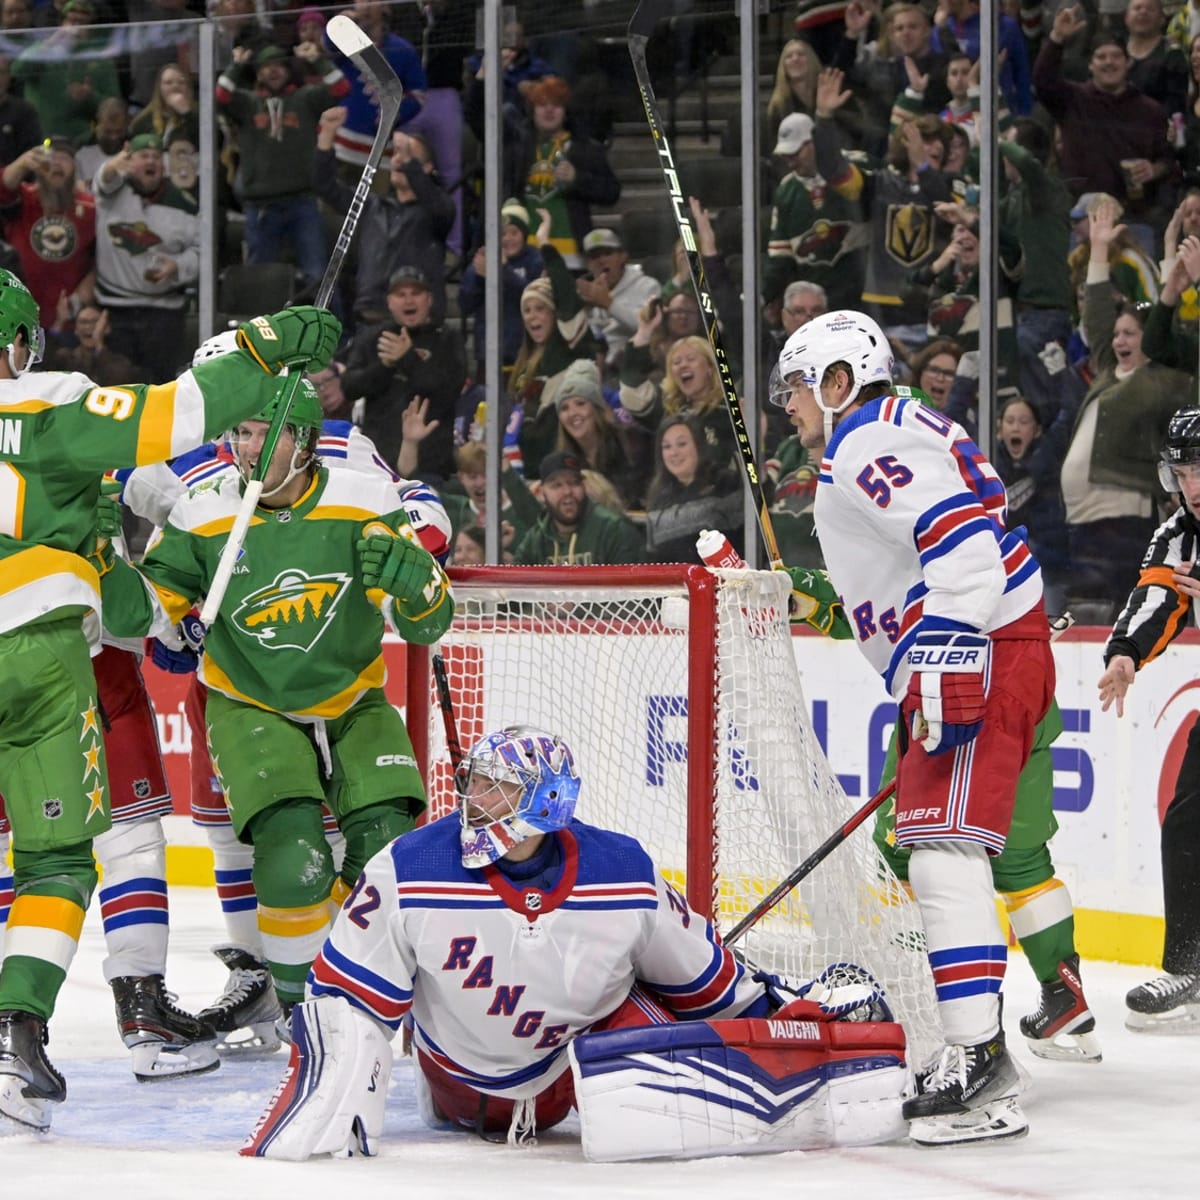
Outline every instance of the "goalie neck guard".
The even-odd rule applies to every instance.
[[[531,726],[510,726],[481,738],[455,773],[455,785],[460,799],[462,863],[472,869],[492,864],[528,839],[564,828],[572,819],[581,786],[572,752],[562,737]]]

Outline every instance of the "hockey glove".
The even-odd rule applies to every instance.
[[[793,623],[805,623],[825,635],[839,640],[850,638],[852,633],[838,594],[824,571],[789,567],[781,568],[790,576],[792,587],[789,619]]]
[[[973,740],[982,726],[985,708],[991,640],[982,634],[959,632],[930,632],[918,635],[908,654],[908,662],[912,669],[908,684],[906,707],[912,713],[911,733],[914,741],[920,743],[930,755],[953,750]]]
[[[94,547],[86,556],[101,578],[111,570],[115,556],[114,540],[122,535],[123,514],[119,498],[123,486],[116,480],[104,479],[101,484],[100,495],[97,502]]]
[[[237,346],[248,351],[265,370],[277,375],[286,367],[316,372],[328,365],[341,337],[342,325],[338,318],[325,310],[309,306],[295,306],[269,316],[260,316],[240,326],[237,335]]]
[[[175,674],[187,674],[195,672],[198,668],[200,655],[203,651],[205,629],[198,617],[190,613],[178,624],[177,633],[182,646],[175,647],[158,638],[152,639],[151,654],[153,663],[162,670]]]
[[[380,588],[398,599],[411,600],[424,596],[425,591],[433,581],[436,565],[430,554],[417,544],[398,534],[381,522],[372,522],[363,529],[363,536],[356,544],[362,567],[363,583],[369,588]]]

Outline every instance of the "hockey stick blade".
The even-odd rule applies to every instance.
[[[641,0],[628,24],[627,39],[636,81],[683,247],[697,301],[700,307],[706,333],[715,358],[726,409],[731,422],[746,481],[754,500],[762,539],[771,568],[780,567],[782,562],[752,444],[734,379],[730,360],[725,350],[689,211],[651,81],[646,55],[647,41],[661,20],[671,14],[663,0]]]
[[[727,946],[734,943],[782,900],[820,864],[838,846],[843,842],[892,796],[897,785],[894,778],[876,793],[767,895],[722,938]]]

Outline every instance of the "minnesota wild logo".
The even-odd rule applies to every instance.
[[[342,572],[310,576],[302,570],[292,568],[281,572],[272,583],[244,597],[232,616],[235,626],[268,648],[310,650],[329,625],[351,578]]]

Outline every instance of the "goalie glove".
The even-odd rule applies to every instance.
[[[911,713],[911,736],[931,755],[950,751],[970,742],[980,732],[985,712],[991,641],[986,635],[963,632],[927,632],[918,635],[907,656],[912,672],[908,682],[906,706]]]
[[[772,1009],[770,1020],[807,1019],[857,1021],[891,1021],[895,1020],[883,987],[868,970],[853,963],[839,962],[826,967],[813,981],[797,981],[767,972],[757,972],[752,979],[762,984]]]
[[[853,636],[839,596],[825,571],[784,566],[780,568],[791,578],[791,599],[789,619],[793,623],[805,623],[825,635],[840,641]]]
[[[382,522],[372,522],[362,529],[363,535],[357,543],[357,549],[362,566],[362,582],[369,588],[379,588],[400,600],[415,600],[425,597],[425,592],[435,581],[440,584],[440,571],[429,552],[414,542],[398,534]]]

